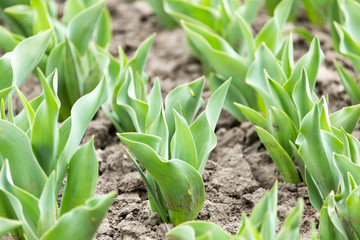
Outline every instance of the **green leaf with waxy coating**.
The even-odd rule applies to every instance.
[[[297,170],[291,158],[288,154],[276,140],[271,134],[261,127],[255,126],[257,133],[258,134],[261,141],[265,146],[270,155],[281,174],[283,178],[286,182],[294,183],[298,183],[300,180],[298,175]]]
[[[13,77],[13,72],[11,62],[11,57],[12,53],[5,53],[0,59],[0,73],[2,77],[2,79],[0,82],[0,89],[2,93],[2,95],[6,97],[8,95],[5,95],[7,90],[6,89],[12,87],[14,82]]]
[[[45,30],[50,29],[52,24],[51,22],[51,18],[47,7],[47,3],[45,1],[39,0],[31,0],[30,3],[36,12],[33,22],[33,33],[35,33],[35,34]]]
[[[357,72],[360,72],[360,56],[359,58],[360,50],[360,42],[354,39],[352,35],[350,35],[354,33],[350,33],[342,26],[337,23],[334,23],[334,25],[340,38],[339,49],[340,53],[352,61],[353,65]]]
[[[0,192],[2,192],[7,200],[11,209],[7,209],[8,212],[11,212],[17,217],[15,218],[23,222],[22,229],[27,235],[34,238],[36,234],[37,230],[37,221],[39,217],[40,213],[38,207],[38,199],[32,195],[20,188],[14,185],[10,170],[8,161],[6,160],[1,169],[0,174]]]
[[[50,175],[45,185],[41,195],[39,199],[39,203],[38,205],[40,212],[40,216],[38,221],[37,230],[38,235],[40,236],[43,234],[55,225],[57,220],[57,211],[58,213],[57,204],[57,198],[55,195],[55,172],[53,171]]]
[[[336,68],[338,74],[340,78],[341,82],[344,87],[347,94],[350,98],[350,99],[353,104],[357,104],[360,103],[360,89],[358,85],[356,80],[336,61],[334,61],[334,64]]]
[[[360,213],[359,215],[360,209],[360,187],[357,187],[356,189],[352,191],[350,195],[348,196],[346,200],[347,212],[349,216],[350,222],[351,225],[353,229],[357,236],[358,237],[360,237]]]
[[[198,240],[202,239],[206,240],[215,239],[227,240],[231,239],[231,236],[222,229],[221,227],[214,223],[202,221],[191,221],[182,224],[173,229],[169,232],[166,235],[170,237],[173,237],[179,240]]]
[[[175,109],[186,121],[188,125],[192,122],[196,114],[200,108],[202,106],[203,102],[202,98],[201,98],[205,82],[204,76],[188,84],[184,84],[175,88],[166,96],[165,101],[165,115],[169,131],[169,135],[170,141],[175,131],[175,123],[173,114],[172,109]]]
[[[155,36],[155,34],[153,34],[144,41],[135,52],[134,56],[126,65],[132,68],[133,74],[136,75],[137,73],[140,74],[141,78],[142,79],[144,84],[146,84],[144,71],[146,60],[149,52],[154,40]]]
[[[71,111],[71,129],[67,139],[62,139],[66,141],[66,145],[62,148],[64,149],[60,156],[58,160],[56,169],[57,173],[56,179],[57,187],[57,191],[60,191],[61,184],[65,175],[67,166],[72,156],[75,152],[80,143],[88,125],[99,108],[107,99],[107,88],[105,79],[103,79],[92,92],[89,93],[80,98],[74,105]]]
[[[313,109],[306,115],[301,124],[300,135],[297,140],[301,139],[299,150],[299,154],[304,161],[310,174],[321,191],[323,195],[327,196],[331,191],[337,189],[338,183],[337,175],[332,159],[333,152],[340,152],[338,149],[342,148],[341,142],[337,140],[329,133],[320,129],[320,119],[321,111],[323,106],[321,102],[315,104]],[[336,151],[333,147],[336,147]],[[319,159],[316,161],[313,159]]]
[[[339,210],[336,205],[334,194],[333,190],[327,197],[320,212],[320,219],[319,234],[321,239],[337,240],[350,239],[355,239],[353,238],[347,238],[350,236],[348,236],[343,224],[342,221],[338,215]]]
[[[43,235],[39,240],[57,240],[70,239],[74,238],[80,240],[85,240],[92,239],[97,229],[100,225],[115,197],[118,193],[113,192],[106,195],[90,199],[86,201],[85,205],[80,206],[73,209],[72,211],[68,212],[60,217],[56,225]]]
[[[9,219],[5,219],[7,218],[0,217],[0,238],[2,238],[4,236],[17,228],[22,225],[22,222],[20,221]]]
[[[316,79],[320,64],[324,61],[324,54],[321,49],[320,44],[318,37],[314,37],[314,38],[307,53],[299,59],[294,68],[291,75],[289,80],[285,83],[284,87],[291,96],[293,91],[296,84],[300,78],[303,70],[301,69],[305,68],[307,74],[310,91],[312,93],[315,87]]]
[[[334,161],[338,170],[341,175],[340,180],[341,178],[341,188],[342,192],[341,193],[344,197],[345,198],[350,194],[352,189],[349,188],[350,184],[348,177],[348,173],[349,174],[356,179],[360,179],[360,167],[359,165],[355,164],[347,157],[346,156],[334,153]]]
[[[355,106],[346,107],[330,115],[330,119],[331,125],[337,128],[343,128],[346,132],[351,133],[353,132],[359,121],[360,117],[360,105],[353,105]]]
[[[297,203],[295,207],[286,218],[282,229],[276,238],[276,240],[278,240],[299,239],[300,227],[301,221],[303,216],[304,208],[304,202],[301,198]]]
[[[220,17],[219,11],[217,9],[205,6],[195,3],[179,0],[165,0],[164,3],[164,11],[178,21],[181,20],[185,20],[193,23],[199,25],[205,26],[209,28],[214,30],[218,29],[218,24]]]
[[[279,51],[282,44],[282,29],[287,20],[291,10],[294,0],[284,0],[279,3],[276,8],[274,12],[274,17],[267,22],[265,26],[261,29],[256,38],[256,46],[259,47],[263,42],[270,48],[272,52],[276,53]]]
[[[240,110],[247,120],[251,122],[253,124],[263,128],[267,128],[267,122],[263,115],[257,111],[256,111],[253,109],[244,105],[236,103],[234,103],[236,107]]]
[[[195,142],[198,160],[198,165],[196,168],[201,175],[204,170],[207,159],[209,155],[216,145],[216,136],[214,133],[215,128],[223,106],[225,101],[226,96],[231,83],[230,79],[223,84],[213,93],[208,102],[205,110],[194,122],[190,127],[191,133]]]
[[[13,71],[15,82],[17,87],[20,87],[25,80],[28,76],[40,62],[51,39],[53,30],[47,30],[36,35],[28,38],[24,40],[17,45],[13,51],[11,55],[11,63]]]
[[[11,32],[4,27],[2,26],[0,26],[0,48],[7,52],[11,51],[21,42],[22,38],[20,35],[17,35]]]
[[[108,48],[111,42],[112,38],[112,31],[111,20],[111,16],[108,10],[106,9],[105,8],[96,27],[94,35],[94,39],[95,43],[103,48]]]
[[[275,107],[271,107],[270,109],[269,118],[268,120],[270,125],[269,127],[269,131],[289,155],[290,156],[292,156],[292,150],[289,141],[294,142],[295,142],[296,139],[298,135],[298,130],[294,123],[293,122],[283,110]]]
[[[70,22],[68,26],[67,33],[68,38],[76,47],[79,51],[82,56],[84,54],[90,41],[97,24],[96,24],[100,18],[105,6],[105,1],[99,1],[99,2],[86,9],[75,16]]]
[[[257,50],[255,54],[255,60],[249,68],[246,78],[246,83],[253,87],[262,98],[264,101],[267,109],[272,102],[271,93],[268,78],[274,79],[276,81],[280,84],[282,84],[286,81],[286,77],[278,61],[274,55],[271,51],[266,45],[262,44]]]
[[[189,43],[195,55],[200,58],[205,66],[209,66],[209,72],[213,71],[222,76],[225,80],[232,77],[232,86],[238,90],[235,96],[239,99],[235,102],[239,102],[246,105],[250,105],[256,107],[257,103],[255,100],[256,99],[256,95],[253,89],[247,85],[244,81],[248,68],[247,60],[238,54],[225,39],[206,29],[187,22],[182,22],[182,25],[185,31]],[[238,111],[233,104],[234,100],[230,101],[227,101],[224,108],[235,113]],[[212,84],[219,87],[220,84]],[[216,89],[213,86],[212,89]],[[234,96],[230,97],[234,99]]]
[[[4,120],[0,120],[0,151],[2,159],[8,159],[10,171],[15,185],[33,194],[37,197],[39,197],[46,181],[46,175],[41,168],[34,156],[31,147],[30,142],[26,134],[14,125]],[[21,146],[21,151],[17,151],[19,146]],[[29,171],[33,174],[28,174]]]
[[[126,134],[120,134],[119,137],[121,140],[131,151],[144,168],[149,172],[158,184],[162,193],[168,209],[170,221],[175,225],[179,224],[186,221],[195,219],[200,211],[203,204],[205,195],[204,190],[204,185],[200,175],[194,168],[182,160],[174,159],[168,161],[159,156],[151,147],[141,142],[129,140]],[[147,135],[137,134],[142,137],[147,139]]]
[[[67,181],[65,185],[60,209],[60,216],[70,211],[76,207],[84,204],[86,200],[92,197],[95,191],[97,181],[98,167],[98,162],[97,158],[93,144],[93,137],[89,142],[77,150],[71,159],[69,163],[68,175],[67,176]]]
[[[250,63],[252,63],[255,57],[256,48],[252,33],[250,27],[243,17],[239,14],[235,12],[235,20],[237,25],[241,31],[242,36],[244,39],[244,43],[242,49],[246,49],[249,64]]]
[[[165,12],[164,7],[164,0],[147,0],[152,8],[155,14],[160,21],[162,25],[166,28],[171,28],[177,25],[176,24],[176,23],[172,17]]]
[[[189,127],[183,117],[173,109],[174,118],[175,126],[175,132],[172,138],[170,147],[171,151],[171,158],[183,160],[196,169],[198,168],[198,160],[197,151],[194,139],[191,132]],[[187,149],[184,151],[184,147]]]
[[[277,222],[277,216],[276,218],[277,213],[276,208],[277,210],[278,190],[278,182],[276,181],[274,185],[270,191],[266,192],[265,196],[261,199],[259,203],[254,207],[251,214],[250,219],[251,224],[257,229],[263,239],[274,239],[278,223]]]
[[[295,105],[299,115],[300,119],[303,119],[308,112],[313,108],[314,104],[312,92],[311,93],[306,71],[303,67],[302,71],[301,76],[297,83],[295,85],[292,94],[292,99]]]
[[[40,105],[35,114],[31,132],[31,143],[34,154],[37,160],[44,171],[48,176],[55,169],[56,163],[56,156],[58,141],[58,119],[60,103],[57,97],[55,92],[50,88],[49,82],[53,81],[57,82],[57,74],[56,70],[48,77],[54,80],[46,79],[40,71],[39,74],[39,78],[43,88],[44,93],[43,94],[45,99]]]
[[[287,114],[287,115],[295,125],[295,126],[299,126],[300,125],[300,121],[296,107],[290,96],[287,93],[283,87],[278,83],[272,79],[268,78],[268,81],[270,89],[270,93],[273,101],[272,106],[277,106]]]

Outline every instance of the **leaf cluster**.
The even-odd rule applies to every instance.
[[[220,227],[214,223],[199,221],[189,221],[178,226],[167,233],[167,236],[175,237],[180,240],[208,240],[215,239],[230,240],[261,239],[272,240],[299,239],[299,228],[303,212],[304,204],[303,200],[299,200],[294,208],[285,220],[284,225],[278,232],[276,237],[276,232],[278,227],[277,210],[277,191],[278,187],[276,182],[271,190],[265,194],[265,195],[255,207],[249,217],[243,214],[242,219],[242,223],[238,232],[238,233],[232,236],[227,233]]]
[[[101,81],[93,91],[79,99],[74,105],[70,117],[58,127],[58,122],[60,102],[57,96],[57,72],[55,71],[46,78],[38,68],[38,75],[43,88],[43,93],[38,97],[28,102],[20,91],[16,89],[24,107],[23,111],[17,116],[13,115],[10,96],[8,103],[8,117],[6,121],[4,99],[2,102],[0,118],[0,220],[0,236],[11,232],[14,237],[22,239],[91,239],[103,219],[116,194],[112,193],[94,198],[98,169],[98,162],[93,144],[93,139],[79,148],[80,142],[90,121],[102,103],[106,100],[107,92],[105,81]],[[62,197],[58,205],[58,197],[66,173],[68,171]]]
[[[1,27],[0,32],[0,38],[4,40],[0,42],[0,48],[9,51],[19,43],[19,39],[34,35],[38,33],[53,28],[51,40],[45,55],[41,60],[39,67],[49,76],[56,68],[58,71],[59,97],[61,102],[60,117],[61,122],[70,116],[71,108],[78,98],[94,89],[104,74],[101,62],[108,47],[111,39],[111,21],[109,13],[105,7],[105,1],[91,0],[92,1],[80,0],[82,1],[70,0],[66,1],[64,13],[61,21],[58,19],[55,1],[35,0],[28,1],[16,2],[11,4],[6,1],[1,3],[2,12],[2,16],[6,24],[10,30]],[[95,44],[90,44],[93,38]]]

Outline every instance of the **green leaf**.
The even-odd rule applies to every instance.
[[[198,161],[198,165],[196,168],[201,175],[204,170],[207,159],[209,155],[216,145],[216,137],[214,133],[215,127],[221,112],[222,108],[224,104],[226,95],[231,83],[231,80],[228,80],[214,92],[210,98],[208,102],[205,110],[194,122],[190,127],[191,132],[196,146]]]
[[[274,137],[289,155],[290,156],[292,156],[292,150],[289,141],[294,142],[295,142],[296,139],[298,135],[298,130],[294,123],[293,122],[284,111],[280,109],[275,107],[271,107],[270,110],[269,118],[268,120],[271,125],[269,128],[271,133]]]
[[[360,187],[358,187],[353,191],[351,193],[346,200],[347,212],[348,216],[349,214],[350,223],[354,231],[357,235],[358,238],[360,235],[360,214],[359,216],[360,208]]]
[[[174,158],[182,160],[186,162],[197,170],[198,164],[198,159],[195,142],[189,127],[183,117],[173,109],[174,118],[175,124],[175,132],[172,138],[171,143],[171,158]]]
[[[73,43],[82,56],[84,54],[87,48],[97,24],[97,23],[100,18],[105,6],[105,1],[103,0],[84,10],[78,14],[69,22],[67,34],[69,40]]]
[[[172,109],[175,109],[186,121],[188,125],[192,122],[196,114],[202,105],[203,103],[202,98],[202,94],[205,82],[204,76],[188,84],[184,84],[179,86],[174,89],[166,96],[165,101],[165,114],[169,131],[170,139],[175,131],[175,123],[173,114]]]
[[[142,165],[152,176],[158,184],[162,193],[168,209],[170,221],[175,225],[178,225],[183,222],[195,219],[199,213],[204,201],[205,194],[204,191],[204,185],[200,175],[194,168],[182,160],[174,159],[168,161],[158,156],[152,148],[141,142],[133,141],[128,139],[126,134],[120,134],[119,137],[124,144],[128,147]]]
[[[278,182],[276,181],[274,185],[270,191],[266,192],[265,196],[261,199],[259,203],[254,207],[251,214],[250,219],[251,224],[257,229],[263,239],[274,239],[276,230],[278,224],[276,215],[277,211],[278,187]]]
[[[39,73],[39,78],[41,83],[44,90],[45,101],[42,102],[36,112],[33,123],[31,134],[31,143],[34,154],[37,160],[44,171],[48,175],[55,169],[56,161],[56,156],[58,141],[58,117],[60,104],[55,92],[51,88],[48,82],[45,78],[42,73]],[[55,70],[52,75],[48,77],[56,79],[51,81],[57,82],[57,73]]]
[[[214,8],[204,6],[200,4],[178,0],[165,0],[164,3],[164,11],[178,21],[183,20],[194,23],[195,24],[209,27],[211,29],[216,30],[217,28],[218,22],[220,18],[220,13]]]
[[[13,51],[11,55],[11,63],[13,71],[15,82],[17,87],[20,87],[25,80],[28,76],[34,69],[39,63],[43,56],[52,36],[52,30],[47,30],[36,35],[28,38],[24,40],[17,45]]]
[[[50,175],[45,185],[39,200],[39,202],[38,206],[40,211],[40,215],[37,226],[38,234],[40,236],[54,226],[56,222],[57,218],[57,198],[55,195],[55,172],[53,171]]]
[[[313,108],[314,104],[314,103],[307,76],[306,70],[303,67],[300,79],[297,82],[294,87],[292,94],[292,98],[296,106],[300,119],[303,119],[308,112]]]
[[[319,231],[320,239],[338,240],[343,239],[349,239],[346,234],[345,230],[340,218],[339,219],[338,213],[339,209],[336,208],[336,205],[334,197],[334,192],[331,192],[327,198],[326,199],[320,212],[320,222]]]
[[[260,127],[265,128],[267,127],[267,122],[263,115],[260,113],[256,111],[251,108],[241,104],[235,103],[234,103],[236,107],[240,110],[247,120],[251,122],[251,123]]]
[[[244,44],[242,48],[246,50],[248,54],[247,55],[249,64],[250,63],[252,63],[255,57],[256,46],[255,45],[255,41],[254,41],[250,26],[248,24],[243,17],[239,14],[235,12],[235,20],[237,25],[241,31],[242,36],[244,39]]]
[[[57,240],[70,239],[74,238],[80,240],[85,240],[92,239],[97,229],[100,225],[102,220],[105,216],[117,193],[113,192],[106,195],[87,200],[85,205],[80,206],[73,209],[72,211],[68,212],[60,217],[56,225],[42,236],[39,240]]]
[[[57,174],[56,179],[57,187],[57,191],[59,191],[64,177],[65,176],[66,168],[71,158],[75,152],[82,139],[88,125],[99,108],[107,99],[107,91],[106,82],[104,78],[93,91],[85,95],[78,100],[74,105],[71,111],[71,129],[66,140],[66,144],[63,151],[58,160],[56,168]]]
[[[352,103],[355,104],[356,104],[360,103],[360,89],[357,83],[357,82],[337,61],[334,61],[334,64],[336,68],[338,74],[340,78],[341,82],[344,87],[346,92],[350,98]]]
[[[330,117],[331,125],[337,128],[343,128],[346,132],[351,133],[353,132],[360,118],[360,105],[353,105],[355,106],[346,107],[330,115]]]
[[[97,26],[95,30],[94,37],[94,39],[95,43],[104,48],[108,48],[111,42],[112,38],[112,34],[111,17],[109,11],[106,9],[104,9],[104,10]]]
[[[285,83],[284,87],[290,95],[292,95],[293,89],[297,82],[300,78],[303,70],[301,69],[305,68],[307,74],[310,91],[312,93],[315,87],[316,79],[320,64],[321,64],[324,59],[324,54],[321,49],[320,44],[319,38],[315,36],[310,46],[309,51],[305,55],[300,58],[293,69],[292,73],[289,80]]]
[[[288,154],[281,146],[271,134],[264,129],[258,126],[255,126],[255,128],[259,137],[261,141],[265,146],[270,155],[278,169],[279,169],[280,173],[286,182],[294,183],[298,183],[300,180],[298,175],[297,170],[291,158]]]
[[[7,212],[11,212],[15,213],[17,220],[23,221],[24,225],[22,225],[23,231],[31,237],[34,237],[37,230],[37,223],[40,213],[38,206],[38,199],[33,195],[14,185],[9,166],[9,162],[6,160],[1,169],[0,174],[0,192],[3,192],[7,199],[11,209],[7,209]]]
[[[145,66],[146,60],[149,52],[154,40],[155,36],[155,34],[153,34],[144,41],[138,48],[135,53],[133,58],[127,63],[128,66],[132,68],[134,74],[136,75],[137,73],[141,75],[142,81],[144,78],[144,73],[143,73]],[[146,83],[145,81],[144,84]]]
[[[331,191],[337,189],[338,184],[337,179],[337,174],[333,164],[332,157],[333,152],[338,152],[330,148],[335,145],[332,143],[333,139],[330,134],[320,129],[320,109],[323,107],[318,102],[314,107],[305,117],[302,122],[300,130],[300,135],[297,140],[302,139],[299,149],[299,154],[304,161],[310,174],[321,191],[323,195],[327,196]],[[313,160],[317,158],[317,162]]]
[[[13,50],[20,42],[22,39],[22,37],[11,32],[4,27],[2,26],[0,26],[0,48],[4,50],[5,52],[9,52]]]
[[[47,3],[41,0],[30,0],[31,7],[32,6],[35,10],[36,12],[33,23],[33,31],[34,33],[38,33],[41,31],[43,31],[51,28],[51,17],[47,8]]]
[[[162,25],[166,28],[171,28],[177,25],[176,24],[176,23],[172,17],[165,12],[164,7],[164,1],[162,0],[147,0],[152,8],[155,14],[160,21]]]
[[[299,238],[300,226],[304,210],[304,202],[301,198],[297,203],[295,207],[286,218],[282,229],[276,239],[277,240],[300,239]]]
[[[22,222],[20,221],[9,219],[5,219],[7,218],[0,217],[0,237],[2,237],[7,234],[14,230],[18,227],[22,225]]]
[[[46,175],[41,168],[34,156],[31,147],[30,142],[26,134],[14,125],[4,120],[0,120],[0,154],[3,159],[8,159],[10,171],[15,185],[33,194],[34,196],[39,197],[42,191],[44,185],[46,181]],[[21,151],[18,150],[19,146],[21,146]],[[31,172],[31,174],[27,173]]]
[[[69,162],[69,166],[66,184],[65,184],[60,210],[60,215],[63,215],[71,210],[76,207],[84,204],[86,200],[92,197],[95,191],[97,181],[98,167],[98,162],[97,158],[93,144],[93,137],[89,142],[77,150]]]
[[[177,239],[182,240],[215,239],[227,240],[230,239],[230,235],[227,233],[220,227],[214,223],[202,221],[191,221],[182,224],[173,229],[169,232],[166,235],[170,237],[174,237]],[[205,238],[201,238],[202,236],[206,236]]]
[[[271,94],[268,78],[274,79],[276,81],[280,84],[283,84],[286,80],[286,76],[277,60],[271,51],[266,45],[262,44],[257,50],[255,54],[255,60],[249,68],[248,73],[246,77],[246,83],[253,87],[263,99],[265,103],[265,105],[269,107],[272,102],[270,92]]]
[[[268,78],[268,81],[273,102],[272,103],[273,106],[279,106],[280,109],[284,111],[293,122],[295,126],[299,126],[300,124],[298,113],[296,110],[296,107],[290,96],[287,93],[283,87],[278,83],[272,79]]]
[[[280,49],[282,44],[282,36],[281,32],[284,25],[287,20],[294,1],[292,0],[284,0],[279,3],[276,8],[274,12],[274,17],[268,21],[258,34],[256,38],[256,46],[259,47],[262,43],[266,44],[273,53],[277,53]]]
[[[13,72],[11,62],[11,57],[12,53],[5,53],[0,59],[0,73],[2,77],[2,79],[0,82],[0,90],[2,91],[2,95],[6,97],[5,95],[7,90],[4,89],[12,87],[14,82],[13,77]]]

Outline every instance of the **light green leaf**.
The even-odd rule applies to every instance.
[[[40,211],[40,215],[37,226],[38,234],[40,236],[47,231],[53,226],[54,226],[56,222],[58,209],[57,208],[57,198],[55,195],[55,172],[53,171],[50,175],[45,185],[40,197],[38,206]]]
[[[352,133],[356,126],[360,118],[360,105],[353,105],[355,106],[346,107],[330,115],[330,119],[331,125],[337,128],[343,128],[346,132],[351,133]]]
[[[359,216],[360,208],[360,187],[358,187],[354,190],[353,190],[346,200],[347,212],[349,216],[350,222],[351,225],[353,229],[357,236],[358,238],[360,235],[360,214]]]
[[[48,82],[53,81],[57,82],[57,73],[55,70],[48,78],[55,78],[55,80],[46,80],[42,73],[39,72],[39,78],[43,88],[45,101],[42,102],[36,112],[33,123],[31,134],[31,143],[34,154],[37,160],[44,171],[48,175],[55,169],[56,161],[56,156],[58,141],[58,117],[60,104],[55,92],[51,88]]]
[[[87,48],[97,24],[97,23],[100,18],[102,13],[105,6],[105,1],[103,0],[84,10],[78,14],[69,22],[67,34],[69,40],[73,43],[82,56],[84,54]]]
[[[220,227],[214,223],[202,221],[191,221],[182,224],[173,229],[165,235],[181,240],[198,240],[202,239],[207,240],[205,239],[211,240],[209,239],[229,240],[231,236],[227,233]],[[205,237],[203,238],[200,237]]]
[[[263,115],[260,113],[256,111],[251,108],[241,104],[235,103],[234,103],[236,107],[240,110],[247,120],[251,122],[251,123],[260,127],[265,128],[267,127],[267,122]]]
[[[66,168],[71,158],[79,145],[88,125],[99,108],[107,99],[107,91],[106,82],[104,78],[93,91],[85,95],[78,100],[74,105],[71,111],[71,129],[67,139],[66,140],[66,144],[63,151],[60,156],[58,160],[56,169],[57,171],[56,181],[57,185],[57,191],[59,191],[64,177],[65,176]]]
[[[46,175],[41,168],[34,156],[31,147],[30,142],[26,134],[14,125],[4,120],[0,120],[0,154],[3,159],[8,159],[10,171],[15,185],[33,194],[34,196],[39,197],[42,191],[44,185],[46,181]],[[21,151],[19,151],[19,146],[21,146]],[[27,173],[31,172],[31,174]]]
[[[0,237],[2,237],[7,234],[14,230],[18,227],[22,225],[22,222],[20,221],[9,219],[5,219],[7,218],[0,217]]]
[[[42,236],[39,240],[57,240],[70,239],[74,238],[80,240],[85,240],[92,239],[97,229],[100,225],[102,220],[105,216],[117,193],[113,192],[106,195],[87,200],[85,205],[80,206],[75,208],[71,211],[61,216],[58,221],[56,225]]]
[[[97,182],[98,166],[98,162],[97,158],[93,144],[93,137],[89,142],[77,150],[69,162],[69,166],[66,184],[65,184],[60,210],[60,215],[63,215],[76,207],[84,204],[86,200],[92,197],[95,191],[96,186]]]
[[[128,139],[126,134],[120,134],[119,137],[124,144],[128,147],[142,165],[152,176],[158,184],[162,193],[168,209],[170,221],[175,225],[178,225],[183,222],[195,219],[199,212],[203,204],[205,195],[204,190],[204,185],[200,175],[196,170],[184,161],[177,159],[173,159],[168,161],[158,156],[154,150],[146,144]]]
[[[357,83],[357,82],[337,61],[334,61],[334,64],[336,68],[338,74],[340,78],[341,82],[344,87],[346,92],[350,98],[352,103],[355,104],[356,104],[360,103],[360,89]]]
[[[197,151],[194,139],[191,132],[189,127],[183,117],[173,109],[174,120],[175,124],[175,132],[172,138],[171,143],[171,158],[174,158],[182,160],[186,162],[197,170],[198,164],[198,160]]]
[[[291,158],[288,154],[276,140],[271,134],[264,129],[258,126],[255,126],[257,133],[258,134],[261,141],[265,146],[270,155],[278,169],[279,169],[280,173],[286,182],[294,183],[298,183],[300,180],[298,175],[297,170]]]
[[[28,38],[24,40],[17,45],[13,51],[11,55],[11,63],[13,71],[15,82],[17,87],[20,87],[25,80],[28,76],[34,69],[39,63],[43,56],[52,36],[52,30],[47,30],[36,35]]]

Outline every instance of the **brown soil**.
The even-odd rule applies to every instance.
[[[279,179],[278,214],[281,225],[285,217],[295,205],[298,198],[303,198],[305,202],[305,209],[304,216],[301,226],[301,239],[310,239],[310,221],[318,222],[319,214],[310,204],[306,186],[302,183],[296,185],[285,183],[281,178],[277,169],[263,146],[260,142],[253,127],[246,122],[240,124],[231,116],[223,111],[216,130],[218,145],[210,156],[203,175],[206,191],[206,199],[198,219],[214,222],[225,228],[230,233],[236,233],[240,225],[242,213],[250,213],[255,204],[260,200],[266,191],[272,187],[276,179]],[[83,141],[89,140],[91,136],[95,134],[95,145],[99,159],[99,178],[96,194],[103,194],[116,189],[119,193],[97,233],[95,239],[102,240],[131,238],[140,240],[165,239],[165,225],[159,223],[157,214],[151,212],[148,202],[146,188],[132,163],[127,157],[124,146],[115,135],[116,131],[101,109],[95,119],[91,122]],[[155,77],[160,78],[164,95],[176,86],[189,82],[203,75],[201,64],[192,55],[188,49],[182,29],[163,30],[146,2],[138,1],[130,1],[108,0],[108,7],[112,16],[114,33],[111,52],[117,56],[117,47],[121,46],[128,56],[132,55],[141,42],[155,32],[157,36],[148,59],[146,71],[152,82]],[[345,93],[332,62],[336,58],[347,66],[352,66],[341,59],[333,50],[328,30],[321,30],[305,22],[300,25],[309,29],[320,38],[323,50],[326,56],[325,62],[320,69],[316,90],[319,95],[328,94],[330,110],[332,112],[350,104],[349,98]],[[37,80],[32,79],[24,84],[22,89],[27,97],[32,98],[38,95],[41,91]],[[295,36],[295,54],[296,60],[307,51],[307,45],[301,38]],[[254,24],[255,31],[264,23],[265,13],[262,13]],[[208,97],[211,93],[206,89],[204,95]],[[354,134],[359,137],[359,130]]]

